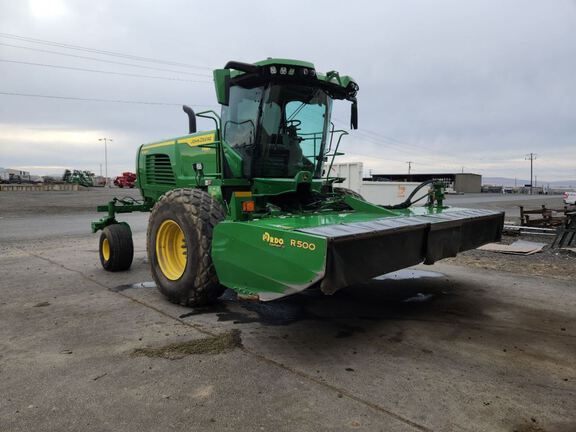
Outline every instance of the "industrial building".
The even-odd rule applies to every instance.
[[[373,174],[369,177],[363,179],[366,181],[392,181],[415,182],[423,182],[429,180],[439,180],[443,182],[448,190],[458,193],[481,193],[482,176],[478,174],[468,173],[441,173],[419,174]]]
[[[30,180],[30,172],[16,169],[4,168],[0,168],[0,182],[9,182],[15,180]]]

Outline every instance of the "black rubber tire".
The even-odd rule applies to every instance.
[[[132,235],[130,228],[125,224],[120,223],[106,226],[102,231],[99,242],[99,255],[102,266],[105,270],[112,272],[123,271],[129,269],[132,263],[134,253]],[[109,256],[107,260],[103,253],[103,242],[107,239],[109,247]]]
[[[206,192],[199,189],[175,189],[168,192],[159,199],[151,211],[147,233],[147,247],[152,276],[156,283],[158,290],[172,302],[187,306],[201,306],[211,303],[221,296],[225,289],[218,280],[211,256],[211,250],[213,230],[216,225],[226,217],[223,207]],[[156,239],[158,230],[161,224],[169,219],[177,223],[183,232],[187,251],[186,267],[181,277],[176,280],[171,280],[166,277],[159,266],[156,251]]]
[[[346,188],[338,187],[333,187],[333,192],[342,196],[344,196],[348,195],[363,201],[366,201],[364,197],[358,193],[350,189]]]

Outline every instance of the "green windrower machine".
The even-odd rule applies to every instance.
[[[195,113],[187,106],[182,107],[189,117],[189,134],[140,146],[137,155],[137,177],[143,201],[114,200],[97,210],[108,212],[107,216],[92,224],[93,233],[101,230],[99,253],[102,266],[109,271],[127,270],[132,263],[133,247],[130,226],[116,219],[117,214],[139,211],[150,212],[147,233],[147,249],[151,272],[159,290],[172,302],[194,306],[208,303],[219,297],[226,286],[245,298],[272,300],[316,286],[328,295],[343,287],[366,281],[376,276],[423,262],[427,264],[500,239],[504,213],[486,210],[449,208],[443,205],[443,185],[432,182],[423,183],[429,190],[426,206],[412,207],[414,192],[403,203],[392,206],[374,205],[350,190],[333,186],[344,181],[329,174],[345,130],[336,130],[330,119],[334,100],[345,100],[351,102],[351,128],[356,130],[358,122],[357,99],[358,86],[352,78],[334,71],[319,74],[312,63],[285,59],[269,59],[252,64],[232,61],[213,72],[217,99],[222,108],[220,116],[214,110]],[[196,132],[196,116],[213,120],[216,128],[208,132]]]

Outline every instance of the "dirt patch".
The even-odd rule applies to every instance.
[[[40,302],[34,305],[33,307],[44,307],[52,305],[49,302],[45,301],[44,302]]]
[[[546,430],[536,425],[527,425],[516,428],[513,429],[513,432],[546,432]]]
[[[230,331],[214,336],[182,342],[174,343],[159,347],[148,347],[135,349],[132,354],[138,356],[142,356],[164,358],[172,360],[179,359],[194,354],[219,354],[233,350],[242,346],[242,344],[239,330],[234,329]]]
[[[443,260],[444,263],[513,273],[530,276],[530,275],[539,276],[563,280],[576,280],[576,257],[572,254],[566,253],[556,249],[551,249],[549,245],[553,240],[553,237],[545,236],[527,236],[529,235],[516,236],[504,235],[502,241],[503,243],[509,244],[519,239],[545,243],[549,243],[542,252],[531,255],[512,255],[480,250],[473,250],[462,253],[456,257]]]

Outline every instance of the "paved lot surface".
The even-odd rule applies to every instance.
[[[416,431],[576,431],[576,288],[573,282],[441,264],[402,271],[325,297],[313,292],[281,302],[260,304],[239,302],[229,293],[214,307],[194,310],[170,304],[159,295],[151,283],[145,253],[145,215],[138,215],[134,225],[135,259],[131,271],[114,274],[103,272],[97,259],[97,236],[88,233],[88,222],[98,215],[78,210],[61,210],[41,216],[26,212],[0,216],[0,431],[192,431],[317,430]],[[37,198],[37,205],[48,199],[56,208],[66,207],[57,197],[47,194]]]

